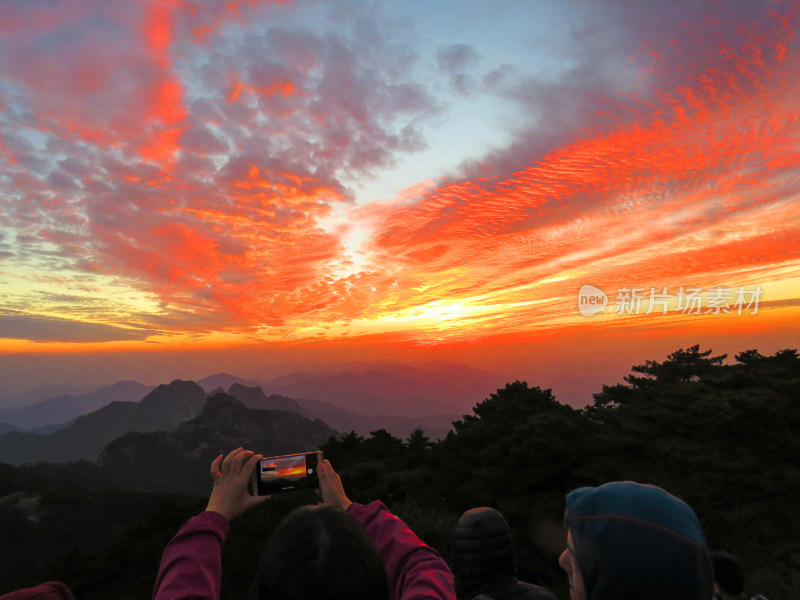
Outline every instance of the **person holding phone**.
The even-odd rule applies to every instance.
[[[345,493],[338,475],[325,459],[318,467],[319,486],[323,504],[317,507],[303,507],[290,513],[279,526],[268,542],[256,575],[257,597],[261,600],[281,598],[287,600],[390,600],[456,600],[452,573],[442,557],[418,538],[410,528],[378,501],[365,505],[351,502]],[[261,456],[238,447],[223,459],[221,455],[212,462],[211,474],[214,485],[206,511],[190,519],[170,541],[164,551],[153,595],[154,600],[215,599],[220,598],[221,550],[231,520],[267,500],[270,496],[252,496],[247,485]]]

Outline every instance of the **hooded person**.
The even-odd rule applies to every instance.
[[[556,600],[554,595],[546,588],[517,580],[515,557],[510,529],[503,515],[495,509],[484,507],[472,509],[464,513],[459,520],[455,529],[452,556],[453,570],[461,586],[460,597],[469,600]]]
[[[597,487],[585,487],[574,490],[567,496],[565,520],[568,530],[568,547],[560,557],[559,564],[568,572],[571,600],[711,600],[713,592],[713,577],[709,553],[698,518],[687,504],[658,487],[630,482],[613,482]]]

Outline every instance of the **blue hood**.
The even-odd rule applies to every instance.
[[[612,482],[596,488],[585,487],[574,490],[566,498],[566,520],[572,535],[577,563],[583,577],[588,600],[711,600],[713,591],[713,579],[709,554],[698,518],[687,504],[658,487],[630,482]]]

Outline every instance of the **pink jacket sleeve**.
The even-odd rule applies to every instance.
[[[365,528],[369,536],[384,560],[396,600],[456,600],[452,571],[443,559],[436,551],[422,542],[406,524],[394,515],[379,500],[366,505],[353,503],[348,510]]]
[[[48,582],[34,587],[16,591],[0,596],[0,600],[75,600],[74,596],[64,582]]]
[[[218,513],[206,511],[190,519],[171,540],[164,551],[161,562],[153,596],[154,600],[201,599],[218,600],[220,596],[221,566],[221,548],[229,528],[228,520]]]

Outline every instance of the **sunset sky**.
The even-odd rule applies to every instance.
[[[0,398],[51,383],[103,384],[126,378],[154,383],[227,371],[250,378],[350,361],[461,362],[549,388],[562,400],[584,405],[601,383],[614,383],[633,365],[697,343],[721,353],[756,348],[766,353],[798,345],[800,329],[800,102],[800,1],[736,0],[626,0],[414,1],[28,0],[0,3]],[[606,309],[588,317],[579,310],[579,291],[587,284],[608,296]]]

